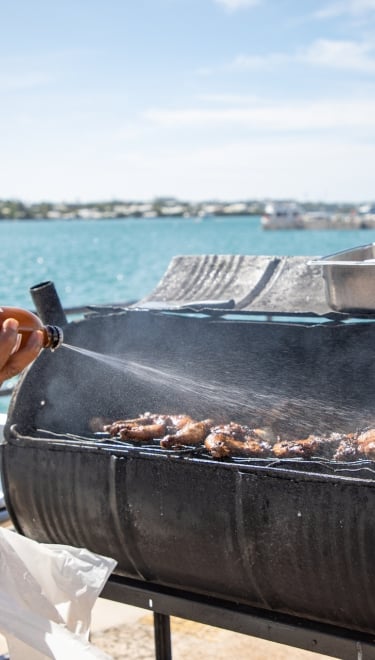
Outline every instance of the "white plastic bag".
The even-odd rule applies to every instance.
[[[0,632],[6,637],[11,660],[43,660],[50,658],[57,660],[86,660],[93,659],[108,660],[109,656],[90,644],[88,640],[92,608],[106,581],[116,565],[114,560],[91,552],[87,550],[68,546],[38,543],[9,530],[0,527]]]

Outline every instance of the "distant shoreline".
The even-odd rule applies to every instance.
[[[80,202],[69,203],[63,202],[59,203],[51,202],[27,203],[17,200],[0,200],[0,220],[46,220],[73,219],[77,220],[114,219],[162,219],[166,218],[207,219],[214,217],[236,217],[240,216],[253,217],[262,216],[265,209],[266,202],[257,200],[233,201],[211,201],[194,202],[180,201],[174,198],[157,198],[149,202],[112,200],[113,201],[84,203]],[[350,203],[340,203],[307,202],[300,205],[306,213],[315,212],[334,214],[348,214],[358,212],[357,206]]]
[[[4,221],[13,222],[22,221],[26,222],[31,221],[45,221],[50,222],[62,220],[70,221],[71,220],[83,221],[106,220],[116,220],[120,221],[135,220],[167,220],[171,219],[178,220],[205,221],[212,219],[237,217],[250,218],[260,218],[262,213],[222,213],[205,215],[183,214],[179,215],[175,214],[163,215],[147,215],[143,216],[135,215],[118,216],[109,214],[91,215],[82,216],[78,214],[69,214],[56,217],[49,217],[40,215],[25,217],[21,216],[11,217],[0,217],[0,223]]]
[[[39,216],[24,218],[23,217],[11,218],[0,217],[0,222],[24,222],[39,221],[44,222],[65,221],[74,221],[91,222],[101,220],[105,221],[109,220],[124,221],[145,220],[149,221],[160,220],[188,220],[196,222],[199,221],[206,221],[215,219],[243,217],[244,218],[260,218],[262,214],[218,214],[216,215],[204,216],[164,215],[148,217],[130,216],[119,217],[113,216],[90,217],[70,216],[69,217],[63,216],[56,218],[52,218]]]
[[[115,221],[119,223],[125,221],[146,221],[150,222],[158,220],[165,220],[188,221],[193,224],[218,220],[238,218],[253,220],[258,220],[260,228],[261,226],[261,214],[227,214],[223,215],[212,215],[204,217],[194,216],[165,216],[143,217],[132,216],[122,217],[102,216],[104,217],[87,217],[83,218],[78,216],[53,218],[43,217],[21,218],[0,218],[0,227],[2,222],[11,223],[18,223],[39,222],[43,223],[66,222],[74,222],[87,223]],[[263,227],[262,230],[268,233],[277,231],[287,233],[291,231],[295,231],[303,233],[311,231],[343,231],[366,230],[375,229],[375,216],[366,219],[357,217],[349,218],[347,216],[322,223],[306,218],[299,227]]]

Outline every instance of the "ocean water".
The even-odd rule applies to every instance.
[[[135,300],[150,293],[163,275],[172,257],[176,255],[201,254],[325,255],[340,250],[375,241],[375,230],[339,231],[263,231],[258,217],[231,217],[202,219],[150,219],[55,221],[0,221],[0,244],[2,249],[0,287],[0,305],[17,305],[29,308],[33,306],[29,291],[30,287],[47,280],[54,282],[63,306],[68,307]]]
[[[33,308],[29,288],[48,279],[54,282],[63,307],[104,304],[137,300],[150,293],[164,274],[172,257],[177,255],[200,254],[297,255],[320,256],[375,241],[375,230],[275,231],[262,231],[259,217],[200,218],[55,221],[0,221],[0,244],[2,249],[0,287],[0,304]],[[0,400],[0,412],[6,412],[10,398],[2,396]]]

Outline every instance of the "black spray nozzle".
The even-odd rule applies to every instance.
[[[51,324],[62,327],[67,324],[67,319],[54,285],[50,280],[36,285],[30,288],[30,292],[38,314],[44,325]]]

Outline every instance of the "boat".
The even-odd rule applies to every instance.
[[[354,210],[350,212],[333,212],[322,210],[305,212],[296,202],[273,202],[265,205],[264,213],[261,217],[261,224],[264,229],[278,230],[291,229],[319,230],[334,229],[339,230],[346,229],[375,228],[375,215],[368,212],[364,212],[360,213]]]
[[[265,205],[264,213],[261,217],[261,224],[263,229],[299,229],[303,228],[302,215],[302,209],[294,202],[273,202]]]

